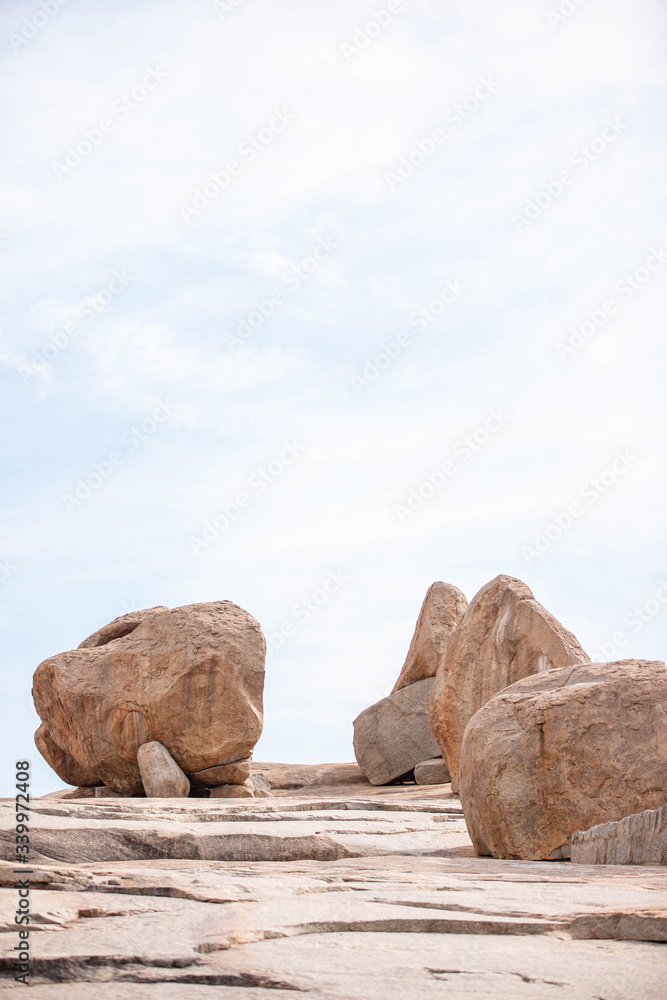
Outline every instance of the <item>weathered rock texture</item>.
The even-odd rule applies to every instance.
[[[228,784],[236,784],[241,785],[250,777],[251,771],[250,757],[242,760],[192,773],[190,779],[193,785],[207,787]]]
[[[35,734],[35,744],[46,761],[67,784],[86,787],[99,785],[103,784],[96,773],[90,768],[77,762],[71,755],[56,743],[52,737],[46,724],[42,722]]]
[[[354,750],[359,765],[371,784],[381,785],[404,776],[422,761],[438,755],[438,747],[429,729],[429,701],[434,680],[427,678],[394,692],[365,710],[354,720]]]
[[[664,804],[667,785],[667,671],[663,662],[627,660],[607,664],[591,663],[553,670],[523,679],[495,696],[474,715],[466,730],[463,744],[460,794],[470,835],[477,852],[498,858],[537,859],[569,857],[571,834],[648,809],[658,809]]]
[[[667,804],[658,810],[648,810],[628,816],[619,821],[597,825],[588,830],[573,833],[571,840],[571,861],[577,864],[596,864],[619,865],[637,864],[650,865],[667,865]]]
[[[414,769],[415,784],[422,785],[442,784],[450,782],[450,776],[445,762],[442,757],[438,757],[418,763]]]
[[[173,759],[167,750],[160,742],[154,741],[141,745],[137,754],[137,761],[144,790],[147,797],[171,798],[176,797],[188,797],[190,790],[190,782],[182,770]]]
[[[136,756],[140,745],[155,740],[161,742],[186,774],[249,757],[261,732],[265,644],[258,622],[229,600],[164,610],[159,608],[122,617],[85,641],[83,647],[47,659],[36,670],[33,689],[34,702],[51,740],[84,769],[91,784],[101,782],[116,791],[128,795],[142,790]],[[75,778],[69,768],[59,771],[53,754],[49,761],[65,782]]]
[[[147,799],[59,801],[31,799],[30,1000],[388,1000],[665,1000],[665,949],[655,943],[667,941],[667,910],[663,905],[665,875],[656,869],[596,868],[536,862],[499,861],[473,856],[458,802],[447,789],[392,786],[342,794],[326,785],[324,802],[309,789],[278,799],[229,800],[188,799],[173,803]],[[0,997],[20,996],[16,981],[17,930],[16,817],[14,800],[0,800],[0,872]]]
[[[482,588],[471,602],[461,620],[449,637],[437,673],[430,709],[431,728],[451,775],[452,789],[458,790],[461,748],[465,727],[476,711],[498,692],[526,676],[589,660],[575,637],[535,600],[529,588],[517,578],[501,575]]]
[[[428,590],[421,609],[405,663],[394,686],[392,693],[420,680],[435,676],[447,639],[465,612],[467,605],[465,595],[455,586],[442,582],[435,582]]]
[[[210,794],[210,798],[247,798],[254,797],[255,791],[250,779],[242,784],[221,784],[211,788]]]
[[[251,766],[253,781],[257,772],[265,776],[271,789],[293,789],[317,786],[345,786],[357,784],[368,785],[368,780],[357,763],[317,764],[294,765],[281,763],[253,761]]]

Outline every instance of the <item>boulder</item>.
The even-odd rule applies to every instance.
[[[184,798],[188,796],[190,791],[190,783],[186,775],[173,759],[166,748],[159,741],[152,741],[142,745],[139,749],[137,755],[137,761],[144,790],[147,797],[168,798]]]
[[[366,709],[354,721],[354,751],[360,767],[372,785],[382,785],[407,775],[420,762],[438,755],[438,747],[429,729],[429,701],[434,682],[434,678],[426,678],[397,691]]]
[[[472,600],[461,620],[449,637],[438,669],[430,707],[431,728],[450,773],[453,791],[458,791],[461,747],[465,727],[476,711],[498,692],[526,676],[590,660],[576,638],[536,601],[530,589],[518,579],[501,574],[482,588]]]
[[[206,787],[227,784],[235,784],[242,785],[251,775],[251,764],[250,757],[230,763],[209,768],[190,774],[190,780],[193,786],[201,786]]]
[[[124,616],[86,640],[80,648],[46,659],[36,670],[33,687],[34,702],[50,739],[92,777],[124,796],[143,791],[136,753],[142,744],[158,740],[186,774],[249,758],[261,732],[265,644],[258,622],[229,600],[185,606],[169,610],[159,608]],[[49,762],[66,782],[74,776],[59,771],[54,755]]]
[[[658,809],[664,804],[667,785],[667,670],[663,662],[627,660],[605,664],[587,663],[549,671],[525,678],[496,695],[475,714],[467,726],[463,742],[460,794],[468,829],[477,853],[502,858],[530,860],[569,858],[571,834],[648,809]]]
[[[597,825],[588,830],[573,833],[571,840],[571,861],[577,864],[595,864],[618,865],[638,864],[647,865],[667,865],[667,805],[657,810],[648,810],[628,816],[619,821]]]
[[[421,762],[415,766],[414,771],[415,783],[419,785],[428,785],[449,783],[450,777],[446,763],[442,757],[437,757]]]
[[[420,680],[435,676],[447,639],[465,612],[467,605],[465,595],[455,586],[442,582],[435,582],[428,590],[421,609],[407,656],[392,693]]]

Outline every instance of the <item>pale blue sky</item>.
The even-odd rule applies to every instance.
[[[500,571],[521,577],[593,654],[614,640],[615,656],[664,657],[667,589],[664,544],[664,328],[666,276],[664,7],[655,0],[587,0],[553,25],[556,0],[406,1],[382,30],[358,33],[385,4],[242,1],[225,13],[224,3],[70,1],[50,17],[38,4],[9,1],[0,10],[4,153],[0,214],[3,316],[0,358],[5,424],[2,447],[6,479],[0,540],[3,658],[2,794],[8,794],[13,759],[33,758],[36,794],[61,785],[34,749],[30,682],[35,666],[129,609],[230,598],[258,617],[266,635],[289,634],[267,663],[265,727],[256,758],[297,761],[350,760],[353,717],[391,688],[403,661],[425,590],[436,578],[456,584],[469,596]],[[437,301],[449,282],[461,291],[442,307]],[[235,161],[224,191],[209,184]],[[426,306],[429,322],[417,325],[415,313]],[[89,497],[78,483],[93,475]]]

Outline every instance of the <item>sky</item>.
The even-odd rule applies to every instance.
[[[499,572],[520,577],[595,659],[664,658],[667,615],[664,347],[667,265],[665,198],[665,7],[656,0],[410,0],[374,3],[241,0],[5,1],[0,8],[2,160],[0,255],[3,498],[0,525],[0,626],[3,649],[0,795],[12,794],[14,760],[31,759],[34,795],[63,786],[34,747],[31,679],[38,662],[70,648],[116,616],[146,607],[231,599],[258,618],[268,642],[264,728],[255,759],[306,763],[352,760],[352,720],[368,705],[389,693],[404,661],[423,596],[432,582],[444,579],[471,596]]]

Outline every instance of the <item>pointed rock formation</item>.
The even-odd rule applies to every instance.
[[[526,676],[590,660],[576,638],[536,601],[531,591],[522,581],[502,574],[482,588],[472,600],[460,621],[448,638],[437,673],[430,706],[430,726],[451,774],[452,790],[458,790],[461,748],[465,727],[477,710],[498,692]]]
[[[392,693],[423,679],[435,676],[447,639],[464,614],[467,606],[465,595],[455,586],[442,582],[435,582],[429,587],[417,621],[415,630],[404,665],[394,686]]]

